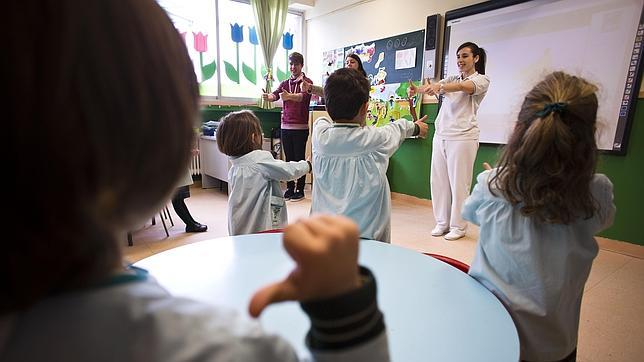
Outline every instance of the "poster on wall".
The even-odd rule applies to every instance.
[[[323,51],[323,56],[322,73],[321,77],[323,86],[326,82],[326,80],[331,73],[336,70],[344,67],[344,48],[332,49],[334,50]]]
[[[417,31],[373,41],[365,42],[344,48],[344,55],[353,54],[359,55],[371,86],[367,125],[382,126],[401,118],[412,120],[411,107],[416,108],[416,114],[420,113],[420,97],[415,97],[411,99],[407,98],[408,81],[411,80],[418,84],[422,74],[422,59],[425,29]]]

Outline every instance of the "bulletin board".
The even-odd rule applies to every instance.
[[[408,81],[412,80],[418,83],[422,75],[422,60],[424,48],[425,30],[420,30],[378,40],[370,41],[350,46],[344,48],[344,57],[352,53],[357,54],[361,59],[371,85],[371,96],[367,125],[382,126],[401,118],[411,119],[410,107],[416,108],[416,114],[420,114],[420,97],[411,98],[411,105],[407,95]]]

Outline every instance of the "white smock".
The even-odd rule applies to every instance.
[[[100,362],[123,361],[204,362],[219,361],[270,362],[294,362],[300,361],[293,347],[283,338],[263,330],[258,321],[221,306],[211,305],[171,295],[149,276],[148,280],[138,281],[85,289],[50,297],[25,310],[0,316],[0,355],[5,362],[68,361],[87,361]],[[382,332],[365,343],[340,350],[311,350],[313,361],[389,361],[386,332]]]
[[[230,157],[232,165],[228,174],[229,190],[228,213],[228,229],[230,235],[249,234],[272,229],[283,228],[288,222],[287,212],[279,181],[287,181],[297,179],[310,171],[308,161],[287,162],[275,159],[270,152],[262,150],[256,150],[239,157]]]
[[[488,180],[497,169],[478,174],[478,182],[463,208],[463,217],[473,223],[480,226],[480,234],[475,256],[469,271],[470,275],[495,294],[507,308],[515,323],[520,339],[522,360],[539,361],[551,361],[563,359],[576,348],[581,303],[584,286],[588,278],[592,263],[598,252],[598,245],[593,236],[612,224],[615,211],[612,182],[604,175],[596,174],[591,183],[591,192],[600,210],[590,219],[579,218],[568,225],[541,223],[520,213],[520,205],[512,206],[497,189],[494,196],[488,188]]]
[[[311,213],[326,213],[344,215],[354,220],[359,226],[362,238],[390,242],[390,225],[391,203],[390,189],[386,175],[389,159],[401,145],[404,139],[413,135],[416,125],[412,122],[402,119],[382,127],[360,126],[356,124],[336,123],[322,116],[313,124],[312,144],[314,180]]]

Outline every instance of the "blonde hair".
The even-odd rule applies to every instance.
[[[513,133],[502,152],[496,173],[488,182],[491,191],[496,187],[512,205],[520,205],[520,210],[523,215],[536,218],[539,222],[568,224],[580,217],[589,218],[598,210],[589,187],[595,171],[597,156],[597,148],[595,139],[596,117],[598,105],[596,86],[579,77],[573,76],[560,71],[549,74],[526,95]]]

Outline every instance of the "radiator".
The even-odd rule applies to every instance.
[[[190,174],[193,176],[201,175],[201,172],[200,157],[198,152],[191,157],[189,168],[190,166]],[[196,149],[199,150],[199,140],[197,139]]]

